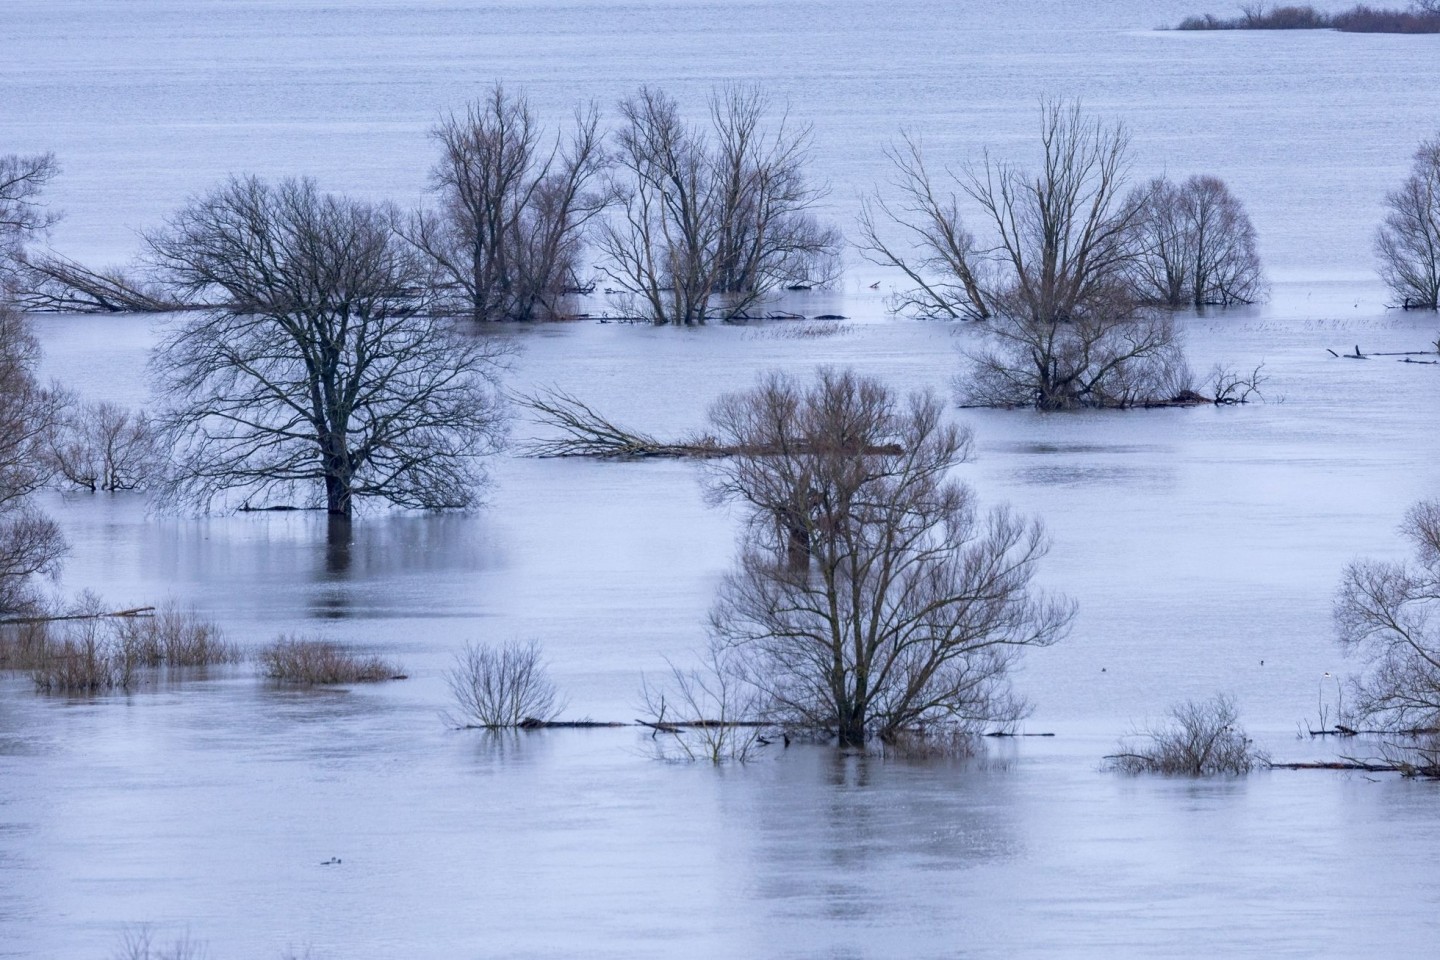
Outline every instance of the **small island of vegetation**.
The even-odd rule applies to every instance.
[[[1417,0],[1409,8],[1401,10],[1375,8],[1362,4],[1338,13],[1330,14],[1319,11],[1308,5],[1291,5],[1264,7],[1260,3],[1241,6],[1241,15],[1227,19],[1210,14],[1188,17],[1176,27],[1180,30],[1288,30],[1329,29],[1343,32],[1420,34],[1440,32],[1440,0]]]

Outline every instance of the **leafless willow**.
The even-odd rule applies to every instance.
[[[1240,201],[1220,178],[1209,176],[1192,176],[1178,184],[1160,177],[1136,189],[1129,200],[1143,211],[1137,226],[1137,246],[1133,269],[1137,297],[1171,307],[1227,306],[1258,301],[1266,292],[1254,228]]]
[[[471,506],[485,480],[482,457],[498,448],[504,435],[505,411],[494,385],[507,349],[499,340],[457,334],[451,322],[428,314],[431,275],[426,261],[394,232],[389,210],[319,192],[310,181],[288,180],[273,184],[249,177],[230,181],[187,207],[148,240],[155,264],[182,295],[218,303],[217,308],[178,320],[156,348],[151,369],[168,406],[158,416],[173,467],[164,492],[173,500],[205,506],[225,498],[323,505],[331,516],[349,518],[356,500],[371,498],[405,507],[432,509]]]
[[[963,181],[951,174],[947,185],[938,184],[927,165],[919,140],[905,133],[898,144],[887,145],[885,152],[893,170],[889,186],[898,199],[888,200],[879,193],[862,198],[859,222],[862,253],[874,263],[899,268],[914,287],[896,294],[890,305],[895,312],[951,319],[985,319],[992,313],[980,279],[989,263],[960,213],[961,194],[967,194]],[[894,227],[918,253],[908,256],[896,240],[887,239],[887,228]]]
[[[1024,707],[1010,689],[1007,676],[1024,647],[1050,645],[1064,634],[1074,610],[1068,601],[1039,594],[1031,583],[1047,544],[1041,527],[1001,508],[980,517],[971,490],[948,475],[970,452],[970,432],[945,421],[941,401],[926,392],[899,398],[880,382],[851,372],[822,369],[809,386],[779,374],[768,375],[753,389],[719,400],[711,417],[721,443],[743,450],[767,451],[714,461],[709,487],[714,498],[744,503],[750,512],[737,569],[725,578],[711,618],[715,638],[736,655],[776,722],[832,732],[844,746],[924,728],[964,729],[1017,719]]]
[[[1135,238],[1142,221],[1142,206],[1123,195],[1130,165],[1128,132],[1086,117],[1078,104],[1047,100],[1041,107],[1041,168],[1035,172],[988,155],[978,166],[947,173],[943,187],[928,167],[917,141],[908,137],[889,151],[897,200],[869,197],[862,211],[861,227],[867,254],[874,261],[900,268],[917,286],[900,296],[896,307],[926,314],[986,320],[979,330],[987,342],[969,353],[969,368],[956,384],[963,403],[975,405],[1027,405],[1049,410],[1080,406],[1123,406],[1166,399],[1172,390],[1188,389],[1189,379],[1175,325],[1166,314],[1145,307],[1132,289],[1129,274],[1135,260]],[[885,234],[895,227],[921,251],[913,261]],[[961,206],[973,209],[984,235],[971,232]]]
[[[40,350],[23,317],[0,301],[0,613],[11,613],[29,604],[34,577],[56,571],[66,546],[57,526],[34,507],[29,496],[50,479],[44,455],[46,443],[59,412],[55,394],[39,387],[34,376]]]
[[[455,316],[466,316],[478,322],[547,319],[564,314],[567,295],[583,285],[579,277],[587,230],[610,200],[599,181],[606,164],[598,113],[593,105],[577,107],[569,137],[549,138],[524,94],[511,94],[497,83],[486,96],[445,117],[431,132],[442,153],[430,177],[438,209],[417,213],[406,226],[404,234],[436,264],[440,294],[437,307]]]
[[[1415,504],[1407,514],[1401,533],[1415,546],[1415,558],[1407,562],[1356,560],[1345,569],[1334,610],[1334,619],[1341,646],[1364,662],[1364,672],[1352,682],[1352,715],[1393,729],[1440,728],[1440,630],[1435,617],[1440,611],[1440,502],[1429,500]]]
[[[1436,309],[1440,304],[1440,136],[1421,144],[1415,153],[1411,173],[1399,189],[1385,196],[1386,216],[1375,237],[1375,250],[1380,262],[1380,274],[1403,306]]]
[[[618,208],[603,226],[599,243],[607,275],[620,287],[631,310],[657,323],[701,324],[713,317],[737,317],[780,285],[821,283],[834,273],[840,236],[810,213],[825,193],[806,176],[811,136],[809,126],[794,127],[785,116],[767,126],[770,100],[755,87],[733,86],[710,96],[710,129],[686,123],[675,100],[648,86],[621,102],[614,182]]]

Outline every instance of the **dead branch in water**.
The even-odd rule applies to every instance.
[[[153,605],[111,612],[79,613],[8,618],[0,620],[0,625],[36,624],[65,621],[119,618],[153,617],[156,609]]]
[[[63,256],[53,253],[23,259],[18,266],[18,289],[14,298],[22,307],[32,311],[98,313],[153,313],[195,309],[200,305],[173,300],[156,288],[118,270],[93,270]]]

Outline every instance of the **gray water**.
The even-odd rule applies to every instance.
[[[884,178],[878,148],[904,124],[956,159],[1027,149],[1039,96],[1070,93],[1135,130],[1136,176],[1202,170],[1223,175],[1250,206],[1275,286],[1268,306],[1184,320],[1193,364],[1266,362],[1270,403],[1242,408],[1071,415],[956,411],[977,433],[977,460],[962,469],[982,497],[1044,518],[1055,542],[1042,579],[1082,604],[1073,637],[1029,657],[1017,683],[1035,706],[1025,729],[1058,735],[999,744],[974,761],[910,763],[796,747],[721,770],[659,762],[633,729],[489,737],[445,728],[443,671],[464,641],[540,640],[574,717],[632,718],[642,677],[694,657],[715,586],[733,555],[734,517],[703,504],[696,465],[497,459],[488,508],[469,516],[368,515],[341,544],[312,516],[157,517],[138,496],[45,495],[73,548],[58,590],[93,589],[121,604],[173,598],[216,618],[247,647],[286,632],[316,633],[402,661],[409,681],[319,694],[271,689],[241,666],[187,684],[83,701],[36,698],[24,678],[0,678],[0,957],[106,957],[128,923],[209,941],[211,957],[275,957],[290,947],[324,957],[627,957],[1388,956],[1436,939],[1435,787],[1393,780],[1278,771],[1220,783],[1119,777],[1099,769],[1118,737],[1185,697],[1232,691],[1252,734],[1278,758],[1322,756],[1334,746],[1295,738],[1297,724],[1316,723],[1324,673],[1352,670],[1333,644],[1328,608],[1343,565],[1357,555],[1401,556],[1395,529],[1407,505],[1438,488],[1433,419],[1436,368],[1333,359],[1324,348],[1419,349],[1435,337],[1435,317],[1387,311],[1367,254],[1381,199],[1440,118],[1436,38],[1285,34],[1174,34],[1151,29],[1201,8],[1187,3],[883,4],[98,2],[8,0],[0,8],[0,149],[60,153],[58,248],[96,263],[133,256],[140,230],[228,171],[316,175],[325,187],[413,203],[423,184],[432,118],[496,78],[524,87],[552,115],[584,95],[606,104],[643,80],[695,102],[717,80],[759,79],[815,126],[817,171],[832,183],[831,214],[850,217],[857,187]],[[554,383],[657,435],[699,427],[709,401],[766,369],[850,363],[899,387],[947,390],[970,334],[964,327],[887,319],[881,298],[894,278],[857,262],[841,291],[795,298],[795,309],[852,316],[844,334],[799,340],[782,325],[680,331],[595,323],[516,331],[515,388]],[[143,363],[160,318],[39,317],[46,372],[92,397],[146,403]]]

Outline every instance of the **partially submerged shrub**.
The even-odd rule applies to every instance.
[[[733,652],[713,644],[699,669],[684,670],[671,664],[668,680],[658,686],[642,680],[642,702],[649,719],[643,722],[652,727],[656,752],[662,759],[703,760],[713,763],[748,760],[767,742],[762,736],[761,716],[765,703],[762,689],[747,678]]]
[[[456,705],[456,711],[445,713],[446,720],[455,726],[469,728],[507,728],[520,726],[527,721],[543,723],[554,719],[560,709],[556,688],[549,678],[539,645],[534,641],[512,641],[499,648],[481,644],[467,643],[445,676]]]
[[[205,945],[194,940],[187,931],[167,945],[159,942],[151,925],[141,925],[124,933],[113,960],[202,960],[206,955]]]
[[[204,618],[193,610],[183,610],[172,604],[166,604],[151,616],[119,618],[114,621],[113,630],[127,657],[137,665],[186,667],[236,662],[242,658],[239,649],[225,640],[218,624]]]
[[[316,638],[282,636],[259,652],[258,658],[265,676],[279,682],[307,685],[326,685],[381,681],[401,678],[400,667],[380,657],[360,655],[346,650],[334,642]]]
[[[67,611],[44,612],[0,626],[0,669],[29,670],[38,691],[48,693],[91,693],[132,687],[139,678],[136,672],[144,668],[202,666],[236,661],[239,657],[235,648],[224,641],[217,625],[194,612],[168,605],[152,615],[148,608],[110,613],[100,598],[87,592]]]
[[[1266,760],[1265,756],[1237,725],[1238,715],[1233,697],[1218,695],[1210,699],[1201,701],[1188,700],[1172,708],[1168,722],[1139,733],[1130,743],[1122,743],[1122,752],[1106,757],[1113,769],[1132,774],[1149,773],[1196,776],[1243,775]]]
[[[43,657],[32,667],[31,676],[37,692],[79,694],[96,693],[114,689],[129,689],[133,681],[136,664],[128,657],[112,631],[105,629],[97,619],[84,619],[65,623],[46,637]]]

